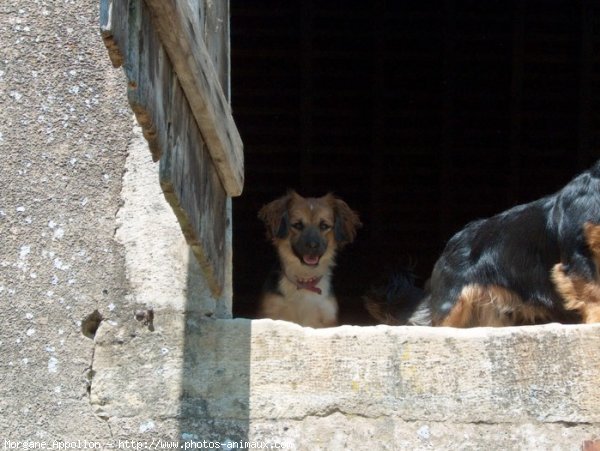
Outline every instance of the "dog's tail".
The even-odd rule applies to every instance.
[[[415,285],[414,275],[410,271],[403,270],[391,273],[383,284],[371,288],[364,297],[365,307],[372,316],[383,324],[394,325],[416,325],[431,326],[431,319],[426,292]]]

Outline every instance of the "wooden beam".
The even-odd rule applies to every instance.
[[[233,119],[230,107],[220,85],[218,76],[214,68],[204,42],[199,16],[194,13],[194,8],[190,3],[196,0],[145,0],[155,29],[175,71],[209,151],[226,192],[231,196],[238,196],[242,193],[244,179],[243,156],[243,144]]]

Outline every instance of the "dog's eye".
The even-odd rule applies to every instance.
[[[304,228],[304,224],[301,222],[299,221],[293,224],[292,223],[292,227],[297,230],[302,231]]]
[[[319,226],[320,228],[320,230],[325,231],[330,229],[331,227],[331,226],[324,222],[321,222]]]

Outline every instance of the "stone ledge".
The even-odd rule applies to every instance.
[[[99,414],[105,417],[138,415],[168,417],[185,415],[185,411],[194,411],[195,418],[266,420],[300,420],[307,417],[326,417],[338,412],[349,416],[374,419],[394,417],[402,420],[485,424],[555,423],[572,424],[600,424],[600,325],[567,326],[559,325],[495,329],[467,329],[380,326],[372,327],[343,326],[338,328],[315,330],[284,322],[267,320],[185,320],[182,314],[156,312],[154,333],[135,325],[127,327],[103,324],[97,335],[91,399]]]
[[[349,415],[373,418],[395,416],[407,421],[419,420],[493,424],[531,422],[600,423],[600,326],[565,326],[556,324],[543,326],[495,329],[486,328],[462,329],[416,327],[343,327],[325,330],[313,330],[283,323],[260,320],[252,324],[251,397],[251,418],[279,418],[300,419],[307,416],[324,416],[336,411]]]

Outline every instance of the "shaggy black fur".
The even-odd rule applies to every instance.
[[[553,265],[562,263],[567,273],[592,282],[597,276],[598,272],[583,233],[584,223],[600,224],[600,160],[594,166],[576,177],[557,193],[524,205],[517,206],[490,218],[472,222],[451,238],[434,267],[427,291],[417,303],[413,284],[391,279],[387,287],[374,290],[367,295],[367,307],[382,322],[390,324],[406,324],[423,323],[415,318],[415,311],[422,320],[424,312],[429,312],[431,325],[440,325],[454,307],[463,289],[469,285],[502,287],[517,295],[525,305],[545,312],[543,322],[556,321],[566,323],[579,322],[578,314],[565,309],[564,301],[557,292],[550,276]],[[478,323],[474,317],[472,325],[487,325]]]

